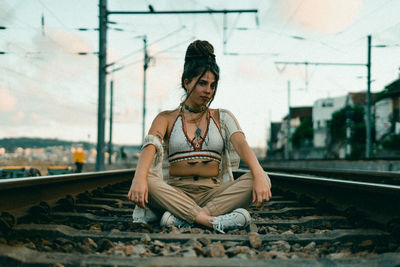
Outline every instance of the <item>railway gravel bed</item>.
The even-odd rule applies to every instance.
[[[134,204],[128,201],[126,195],[131,182],[126,181],[84,192],[73,196],[68,195],[52,204],[42,202],[29,208],[23,216],[16,218],[8,212],[2,212],[0,219],[0,266],[266,266],[323,266],[340,265],[363,266],[398,266],[400,262],[400,240],[388,228],[368,220],[354,220],[354,213],[341,211],[323,201],[315,201],[304,195],[298,195],[273,187],[273,198],[260,209],[249,207],[254,222],[247,229],[228,231],[225,235],[200,227],[184,228],[180,229],[160,227],[158,223],[146,224],[135,224],[130,221]]]

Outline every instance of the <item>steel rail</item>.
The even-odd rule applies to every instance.
[[[324,199],[344,209],[353,206],[359,208],[381,223],[385,223],[396,215],[399,216],[400,204],[400,186],[375,183],[344,180],[340,180],[331,178],[273,172],[268,172],[274,187],[282,188],[293,192],[297,194],[304,194],[309,195],[317,200]],[[6,211],[24,214],[27,208],[43,201],[47,202],[51,204],[67,195],[74,195],[103,186],[129,180],[133,177],[134,169],[126,169],[122,170],[118,170],[77,174],[72,174],[26,178],[20,178],[0,180],[0,211]],[[234,174],[237,176],[247,171],[245,170],[239,170]]]
[[[357,181],[388,184],[396,185],[400,185],[400,172],[378,171],[353,170],[333,169],[309,168],[284,167],[262,164],[263,168],[268,172],[294,173],[299,174],[306,174],[326,177]]]
[[[396,185],[392,185],[376,183],[355,181],[347,180],[340,180],[327,177],[321,177],[301,175],[273,172],[268,172],[269,176],[280,178],[280,177],[297,179],[301,181],[316,184],[320,184],[336,186],[345,187],[351,189],[357,190],[361,190],[373,192],[382,192],[388,194],[400,194],[400,186]]]
[[[297,195],[305,195],[316,201],[322,201],[331,204],[341,211],[347,212],[352,209],[354,214],[359,214],[359,218],[353,218],[361,221],[367,218],[370,221],[383,225],[387,224],[396,218],[400,217],[400,186],[394,185],[388,185],[355,181],[341,180],[330,178],[268,172],[273,186],[293,193]]]
[[[125,181],[132,179],[134,173],[134,169],[126,169],[122,170],[118,170],[98,172],[93,172],[78,174],[71,174],[48,176],[25,178],[16,178],[0,180],[0,211],[4,211],[11,212],[17,216],[25,214],[26,209],[43,201],[53,204],[58,200],[68,195],[73,196],[86,191]]]

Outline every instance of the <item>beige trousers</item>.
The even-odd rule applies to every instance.
[[[160,210],[167,210],[176,216],[190,223],[194,222],[196,217],[202,208],[205,207],[209,210],[211,216],[216,216],[230,212],[237,208],[247,208],[251,202],[252,198],[253,180],[252,174],[249,172],[245,174],[233,181],[223,184],[215,177],[203,177],[193,176],[179,177],[173,176],[169,178],[168,183],[165,183],[162,178],[150,172],[148,176],[148,182],[149,204],[150,208]]]

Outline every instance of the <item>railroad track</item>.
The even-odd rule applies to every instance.
[[[364,183],[290,174],[269,173],[273,184],[273,198],[260,210],[250,207],[253,223],[245,230],[234,230],[222,235],[204,228],[162,228],[157,224],[131,224],[131,216],[134,204],[128,201],[126,196],[134,170],[122,170],[106,172],[4,180],[0,181],[0,266],[266,266],[316,266],[333,265],[376,266],[398,266],[400,262],[400,223],[399,214],[400,186]]]
[[[379,171],[359,170],[349,170],[322,168],[308,168],[286,167],[277,166],[263,163],[263,168],[270,172],[295,174],[306,175],[320,176],[337,179],[346,180],[365,182],[387,184],[396,185],[400,185],[400,172]]]

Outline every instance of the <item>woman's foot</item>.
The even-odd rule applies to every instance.
[[[159,216],[152,211],[152,210],[148,208],[144,209],[138,206],[135,206],[135,208],[132,214],[133,223],[142,223],[147,224],[158,220]]]
[[[210,222],[215,230],[221,233],[225,233],[224,230],[240,229],[244,229],[245,228],[249,225],[251,221],[251,217],[249,213],[246,209],[240,208],[233,210],[232,212],[227,214],[214,217],[214,220]]]
[[[193,226],[193,224],[189,224],[189,223],[183,220],[178,218],[172,214],[168,211],[166,211],[163,215],[160,221],[160,226],[163,227],[165,226],[168,227],[174,226],[180,228],[188,228]]]

